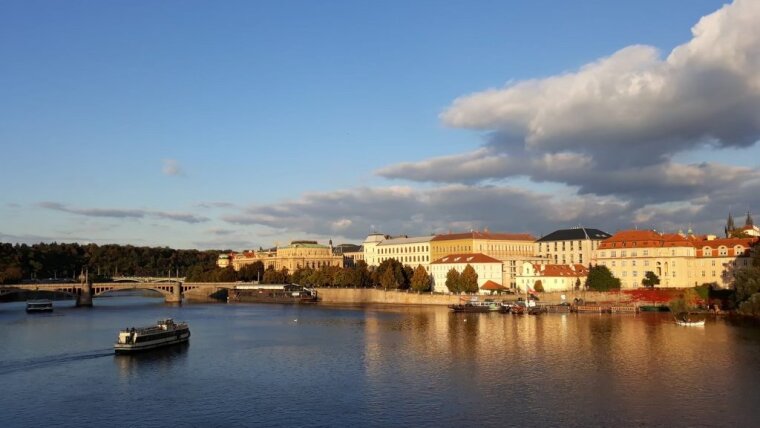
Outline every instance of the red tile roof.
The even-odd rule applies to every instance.
[[[752,246],[760,242],[760,238],[723,238],[719,239],[698,241],[694,241],[694,245],[697,249],[697,257],[707,257],[720,256],[719,252],[711,252],[710,256],[706,255],[704,250],[706,246],[712,250],[717,250],[721,247],[726,247],[727,254],[722,256],[724,257],[729,256],[736,257],[749,254],[749,251]],[[737,246],[741,246],[741,251],[736,251]]]
[[[430,241],[444,241],[448,240],[471,239],[496,240],[530,241],[534,241],[537,239],[528,233],[497,233],[473,231],[471,232],[435,235]]]
[[[630,248],[672,247],[693,247],[692,240],[684,236],[677,234],[660,234],[651,230],[624,230],[616,233],[611,237],[601,242],[598,248],[603,249]]]
[[[487,280],[480,288],[483,290],[495,291],[506,290],[507,288],[499,284],[494,282],[495,281]]]
[[[464,254],[454,254],[448,255],[432,262],[431,264],[454,264],[477,263],[497,263],[501,264],[503,262],[499,260],[481,253],[468,253]]]
[[[538,276],[553,277],[569,277],[588,276],[588,271],[585,265],[579,264],[570,265],[550,264],[542,265],[534,262],[533,266],[535,271],[541,274]]]

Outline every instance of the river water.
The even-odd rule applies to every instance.
[[[702,328],[676,326],[668,317],[657,314],[625,315],[553,314],[526,316],[491,314],[455,314],[438,307],[343,307],[248,304],[186,304],[180,307],[165,306],[161,299],[134,297],[96,298],[94,309],[74,308],[72,302],[57,302],[54,314],[26,315],[23,303],[0,303],[0,426],[312,426],[756,426],[760,420],[760,328],[732,325],[722,320],[710,321]],[[133,356],[115,356],[111,348],[120,327],[150,324],[163,316],[188,321],[193,334],[189,345]]]

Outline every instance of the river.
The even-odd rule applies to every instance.
[[[157,426],[545,426],[756,426],[760,413],[760,328],[734,325],[722,320],[709,320],[705,327],[680,327],[661,314],[622,315],[558,314],[519,316],[496,314],[455,314],[442,307],[344,307],[249,304],[186,304],[180,307],[165,306],[162,299],[130,296],[94,299],[95,308],[74,308],[71,301],[57,301],[54,314],[26,315],[23,303],[0,303],[0,426]],[[111,348],[120,327],[150,324],[163,316],[188,321],[193,334],[189,345],[133,356],[115,356]]]

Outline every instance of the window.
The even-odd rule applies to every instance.
[[[627,252],[625,250],[621,250],[621,257],[625,257],[627,256]]]
[[[644,266],[649,266],[649,260],[645,260],[644,262]]]
[[[636,264],[636,260],[632,260],[631,262],[631,266],[634,266],[635,268]]]
[[[632,275],[633,277],[637,277],[638,276],[638,272],[636,271],[632,271]]]
[[[614,250],[610,252],[610,257],[616,257],[616,250],[615,252]]]
[[[646,250],[643,250],[643,256],[648,256],[648,250],[644,249]]]

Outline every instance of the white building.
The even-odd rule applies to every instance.
[[[557,230],[539,239],[535,243],[535,254],[547,260],[549,264],[557,264],[561,265],[572,264],[580,264],[587,265],[595,262],[594,258],[595,252],[598,247],[600,242],[613,236],[598,229],[579,227],[577,228]]]
[[[430,259],[430,242],[433,236],[411,237],[399,237],[386,239],[377,244],[375,250],[377,254],[378,265],[387,259],[395,259],[401,263],[416,268],[419,264],[429,271]]]
[[[433,277],[433,290],[436,292],[448,292],[446,285],[446,280],[447,274],[452,268],[457,270],[461,274],[468,264],[473,267],[478,276],[478,287],[481,291],[481,294],[487,294],[491,292],[481,289],[486,282],[491,281],[503,286],[506,278],[504,270],[504,263],[499,260],[481,253],[471,253],[469,254],[454,254],[443,257],[430,263],[430,272]]]
[[[389,236],[383,234],[377,233],[373,233],[368,236],[362,244],[363,249],[364,259],[368,266],[377,266],[379,265],[377,249],[376,248],[378,244],[384,240],[389,238]]]

